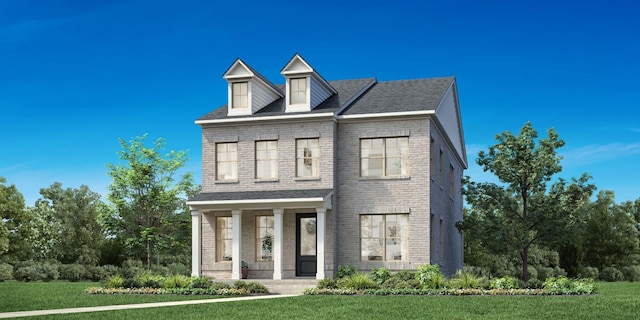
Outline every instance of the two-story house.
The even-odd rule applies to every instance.
[[[278,279],[302,277],[331,278],[341,265],[352,265],[363,271],[381,267],[396,271],[415,268],[424,263],[438,264],[445,274],[452,274],[463,265],[463,238],[454,225],[462,219],[461,177],[467,163],[455,78],[451,77],[394,81],[378,81],[374,78],[333,81],[327,81],[297,53],[281,69],[284,85],[275,85],[239,58],[222,75],[228,83],[228,103],[196,120],[202,128],[202,193],[188,201],[192,214],[192,274],[240,280],[242,260],[249,264],[249,278]]]

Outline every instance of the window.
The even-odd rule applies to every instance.
[[[439,182],[441,189],[443,186],[443,152],[444,151],[440,150],[439,155],[439,164],[438,162],[439,170]]]
[[[232,261],[232,217],[216,217],[216,261]]]
[[[244,109],[248,107],[248,82],[237,82],[232,84],[232,109]]]
[[[313,139],[296,139],[296,177],[319,177],[319,141],[318,137]]]
[[[274,179],[278,177],[278,158],[277,141],[256,141],[256,179]]]
[[[289,98],[290,104],[305,104],[307,101],[307,78],[291,78],[290,81],[290,87]]]
[[[361,176],[400,176],[407,175],[408,163],[408,137],[399,137],[395,138],[361,139]]]
[[[454,168],[450,163],[449,170],[450,168],[450,172],[449,179],[450,179],[449,184],[450,197],[453,198],[454,196]]]
[[[389,214],[387,215],[360,215],[361,260],[376,260],[393,261],[408,260],[408,235],[407,231],[408,225],[408,214]]]
[[[435,142],[432,136],[430,139],[430,176],[432,180],[434,179],[435,169],[435,163],[434,159],[435,155]]]
[[[273,259],[272,253],[273,245],[274,223],[274,216],[256,216],[256,261],[272,261]]]
[[[439,226],[439,261],[441,262],[443,261],[444,253],[444,239],[443,241],[444,234],[443,225],[443,221],[444,220],[440,219]]]
[[[238,168],[237,143],[216,143],[216,180],[238,180],[237,170]]]

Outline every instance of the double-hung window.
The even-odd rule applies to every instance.
[[[396,137],[392,138],[360,139],[361,176],[365,177],[370,176],[404,176],[408,175],[408,159],[409,155],[408,146],[408,137]]]
[[[216,143],[216,180],[223,181],[232,181],[238,179],[238,155],[237,142],[231,143]]]
[[[290,81],[289,104],[305,104],[307,101],[307,78],[291,78]]]
[[[232,109],[244,109],[248,108],[248,82],[236,82],[231,84],[232,86],[232,100],[231,105]]]
[[[216,217],[216,261],[220,262],[223,261],[232,261],[232,217]]]
[[[274,220],[274,216],[256,216],[256,261],[273,261],[273,250]]]
[[[408,260],[408,214],[386,214],[384,215],[360,215],[360,232],[361,260],[365,261],[370,260],[393,261]]]
[[[256,179],[274,179],[278,178],[278,144],[276,140],[271,141],[257,141],[255,146],[256,154],[256,166],[255,174]]]
[[[319,177],[319,138],[313,138],[311,139],[296,139],[296,177]]]

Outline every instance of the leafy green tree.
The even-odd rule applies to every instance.
[[[517,136],[509,132],[504,132],[496,136],[497,143],[489,148],[488,152],[481,151],[478,155],[477,162],[483,169],[496,175],[502,184],[472,182],[466,177],[464,187],[464,194],[470,206],[470,215],[476,215],[475,221],[483,221],[480,232],[486,235],[484,241],[491,248],[501,253],[518,252],[522,263],[523,280],[528,281],[529,250],[533,244],[555,241],[564,234],[571,218],[571,213],[577,202],[589,197],[595,186],[586,183],[590,178],[585,174],[579,179],[572,179],[571,183],[562,179],[551,185],[552,177],[561,171],[560,157],[555,150],[565,145],[553,128],[547,131],[548,137],[543,139],[538,138],[537,131],[527,122]],[[461,226],[464,231],[475,228],[465,221]]]
[[[30,247],[28,241],[30,231],[29,224],[31,217],[25,206],[23,195],[17,189],[15,185],[7,186],[5,177],[0,177],[0,257],[3,260],[16,261],[29,259],[31,255]]]
[[[601,191],[598,195],[596,201],[592,203],[584,235],[585,261],[589,266],[596,267],[601,270],[606,267],[613,266],[623,266],[638,263],[637,259],[640,252],[637,223],[634,216],[635,210],[630,202],[619,205],[615,203],[613,191]]]
[[[32,219],[30,223],[31,232],[29,241],[31,244],[33,252],[33,257],[37,260],[42,260],[55,259],[59,239],[60,225],[57,219],[54,211],[47,201],[37,200],[35,206],[26,208],[31,212]]]
[[[183,151],[172,151],[163,155],[165,143],[162,138],[156,140],[152,147],[147,147],[144,143],[147,136],[143,135],[128,142],[119,139],[122,149],[118,152],[121,162],[117,164],[108,164],[109,174],[113,180],[109,188],[108,200],[114,205],[101,218],[102,224],[108,227],[110,233],[124,239],[126,248],[130,255],[146,259],[148,269],[151,267],[153,256],[161,251],[167,251],[167,244],[171,242],[171,236],[174,231],[170,222],[183,207],[187,194],[193,187],[193,181],[190,173],[186,173],[176,181],[177,171],[184,166],[187,160],[187,154]]]
[[[55,227],[57,227],[57,239],[54,252],[57,260],[64,263],[78,263],[86,265],[96,265],[99,259],[100,246],[105,239],[98,221],[98,207],[101,203],[99,194],[91,191],[86,185],[81,185],[78,189],[72,188],[63,189],[61,183],[55,182],[50,187],[39,190],[44,199],[38,200],[37,205],[46,204],[53,212]]]

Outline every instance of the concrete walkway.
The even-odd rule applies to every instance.
[[[87,307],[58,309],[43,310],[23,311],[0,313],[0,318],[10,318],[49,315],[92,312],[118,310],[133,309],[161,307],[187,305],[225,302],[240,301],[266,299],[292,297],[297,295],[264,295],[262,296],[236,297],[232,298],[207,299],[199,300],[190,300],[152,303],[117,305]]]

